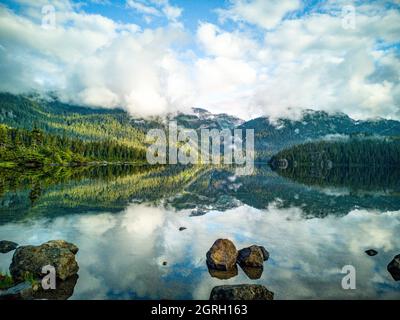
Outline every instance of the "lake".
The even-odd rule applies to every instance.
[[[365,168],[348,170],[341,168],[326,172],[311,170],[273,171],[266,165],[259,165],[252,176],[236,176],[234,168],[214,167],[183,167],[179,166],[157,167],[112,166],[79,168],[49,168],[42,170],[0,171],[0,240],[11,240],[23,245],[37,245],[53,239],[63,239],[77,245],[80,249],[76,257],[79,265],[79,278],[71,283],[67,297],[71,299],[208,299],[213,286],[225,284],[262,284],[275,294],[275,299],[400,299],[400,282],[394,280],[386,268],[395,255],[400,254],[400,182],[397,171]],[[262,274],[255,274],[238,268],[237,275],[225,280],[229,275],[210,273],[206,264],[206,253],[217,238],[227,238],[233,241],[238,249],[255,244],[265,246],[271,257],[265,262]],[[356,290],[342,289],[342,268],[347,265],[355,266],[356,273]],[[0,254],[0,270],[7,271],[14,253]],[[364,251],[371,248],[378,251],[378,255],[370,257]]]

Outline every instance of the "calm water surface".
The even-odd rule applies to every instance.
[[[331,182],[331,177],[313,177],[309,183],[295,176],[284,177],[264,167],[259,168],[252,177],[236,177],[233,170],[209,168],[178,168],[117,168],[55,169],[49,172],[1,173],[0,214],[0,238],[15,241],[22,245],[39,244],[54,239],[63,239],[76,244],[80,249],[76,257],[80,268],[78,281],[72,286],[70,299],[208,299],[211,290],[215,285],[250,283],[262,284],[275,293],[275,299],[400,299],[400,283],[394,280],[385,268],[395,255],[400,253],[400,187],[396,181],[375,181],[363,189],[361,183],[340,179],[341,184]],[[254,244],[263,245],[270,253],[270,259],[264,264],[264,271],[259,279],[250,279],[240,267],[237,276],[223,280],[210,275],[205,262],[206,252],[217,238],[230,238],[238,249]],[[343,290],[341,268],[346,265],[353,265],[356,269],[356,290]],[[13,252],[0,255],[0,270],[8,270]],[[380,253],[373,257],[366,256],[364,250],[375,248]],[[180,226],[188,229],[179,232]]]

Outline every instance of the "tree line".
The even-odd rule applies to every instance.
[[[400,138],[351,138],[346,141],[323,141],[311,142],[294,146],[279,152],[271,158],[270,163],[273,167],[278,167],[284,164],[290,166],[321,166],[329,164],[335,166],[369,166],[396,167],[400,166]]]
[[[79,139],[45,133],[41,130],[37,128],[29,130],[7,127],[9,126],[0,123],[0,162],[7,162],[19,164],[29,164],[33,166],[48,164],[84,163],[91,161],[106,161],[113,162],[117,161],[124,162],[144,162],[146,154],[144,149],[131,147],[120,143],[116,140],[84,141]]]

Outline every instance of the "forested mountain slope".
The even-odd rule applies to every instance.
[[[82,164],[94,161],[131,162],[138,162],[143,163],[145,160],[145,151],[141,148],[136,148],[121,144],[114,140],[92,141],[84,141],[76,138],[72,138],[45,133],[36,128],[31,131],[17,128],[10,128],[4,124],[0,124],[0,166],[8,166],[22,165],[36,167],[45,165],[64,164]]]
[[[400,121],[381,119],[359,121],[355,120],[342,113],[330,114],[320,111],[305,110],[300,120],[281,119],[274,121],[268,118],[262,117],[251,120],[241,125],[240,128],[247,129],[254,129],[255,133],[255,147],[258,159],[267,160],[275,153],[286,148],[309,141],[313,141],[333,135],[360,136],[400,136]]]
[[[201,108],[194,108],[191,114],[180,113],[163,117],[144,119],[134,118],[125,111],[121,109],[90,108],[62,103],[56,99],[45,100],[33,95],[14,95],[6,93],[0,93],[0,123],[5,124],[13,128],[21,128],[31,130],[36,127],[46,133],[89,141],[117,141],[121,144],[145,151],[146,147],[145,139],[147,131],[152,128],[167,128],[169,120],[176,120],[179,126],[198,130],[203,128],[212,129],[254,129],[255,141],[256,160],[268,161],[273,154],[289,147],[307,142],[318,140],[332,135],[361,136],[400,136],[400,121],[381,119],[362,121],[357,121],[341,113],[331,114],[321,111],[305,110],[299,120],[281,119],[275,120],[265,117],[257,118],[246,122],[236,117],[225,114],[213,114]]]
[[[0,93],[0,123],[6,124],[11,127],[29,129],[38,128],[48,133],[86,140],[118,140],[118,142],[135,148],[144,148],[145,135],[143,124],[137,124],[133,125],[133,121],[125,111],[118,109],[94,109],[64,104],[56,100],[48,101],[34,97],[18,96],[5,93]]]

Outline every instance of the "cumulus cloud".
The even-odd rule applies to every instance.
[[[342,111],[356,118],[374,117],[378,116],[389,117],[398,117],[400,101],[396,93],[399,89],[399,74],[398,70],[399,58],[392,50],[380,50],[377,46],[377,38],[391,44],[393,40],[393,26],[397,25],[397,33],[400,34],[400,24],[393,19],[400,19],[399,12],[389,10],[382,16],[370,16],[360,14],[357,18],[356,28],[352,30],[346,30],[341,27],[341,17],[322,14],[316,14],[306,19],[286,20],[274,32],[266,33],[264,50],[262,54],[263,64],[269,67],[265,74],[265,81],[263,85],[255,96],[256,103],[262,106],[267,112],[278,106],[282,109],[295,108],[307,106],[328,111]],[[377,72],[384,64],[386,71],[392,74],[389,78],[382,72],[379,81],[371,81],[370,76]],[[386,20],[387,30],[381,23],[382,19]],[[280,111],[276,110],[278,116]]]
[[[87,13],[78,4],[63,0],[53,1],[56,11],[56,27],[50,30],[40,27],[43,16],[41,8],[47,1],[32,2],[19,0],[22,9],[17,13],[0,6],[0,90],[13,92],[40,91],[57,91],[63,100],[90,106],[123,107],[135,116],[160,115],[180,110],[185,112],[195,105],[216,112],[226,112],[247,119],[262,115],[277,117],[297,117],[303,109],[313,109],[344,112],[358,119],[374,117],[400,118],[400,65],[399,54],[400,14],[396,7],[385,6],[380,2],[356,5],[354,29],[342,28],[342,6],[347,3],[327,1],[303,15],[303,6],[297,1],[232,1],[227,7],[217,11],[221,19],[220,23],[207,23],[207,17],[202,18],[196,29],[187,29],[179,20],[185,11],[166,0],[127,0],[127,9],[142,13],[146,17],[164,18],[165,24],[154,27],[118,22],[100,15]]]
[[[250,53],[257,49],[256,43],[246,35],[238,32],[227,32],[215,25],[210,23],[201,23],[197,31],[197,37],[200,44],[204,49],[208,55],[220,57],[237,58],[241,58],[246,57],[246,54]]]
[[[170,25],[161,29],[149,29],[141,30],[138,26],[130,24],[120,24],[99,15],[90,15],[67,10],[57,13],[57,24],[54,30],[45,29],[28,17],[19,16],[2,6],[0,10],[1,63],[1,89],[17,93],[33,89],[40,91],[56,90],[63,100],[92,106],[115,107],[123,107],[135,115],[158,115],[184,108],[190,103],[186,101],[186,96],[189,91],[185,86],[179,87],[179,83],[191,83],[185,80],[184,68],[178,61],[174,52],[170,48],[171,43],[184,39],[184,32],[179,25]]]

